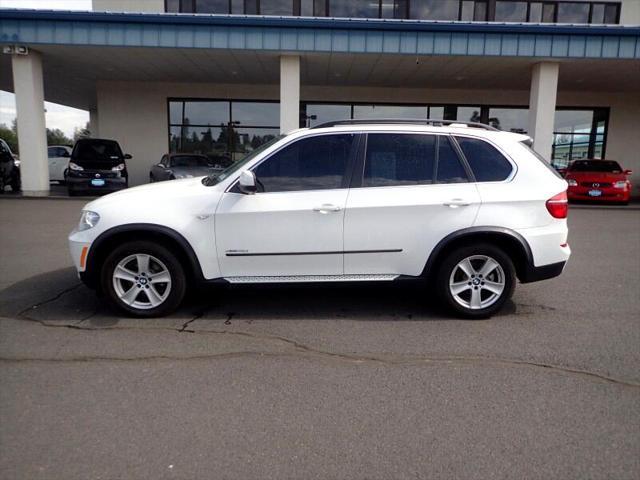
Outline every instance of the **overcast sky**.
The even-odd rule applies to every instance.
[[[75,128],[84,126],[89,118],[88,112],[47,102],[45,102],[46,114],[46,123],[47,127],[53,129],[58,128],[65,132],[68,136],[72,136]],[[47,9],[91,10],[91,0],[0,0],[0,8],[24,8]],[[0,124],[10,125],[15,117],[16,113],[14,95],[8,92],[0,91]]]

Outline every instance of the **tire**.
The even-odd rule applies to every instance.
[[[154,177],[155,176],[151,175],[149,177],[149,183],[154,183],[155,181]]]
[[[124,244],[116,248],[106,259],[100,276],[102,290],[111,305],[127,315],[143,318],[165,316],[175,311],[181,303],[185,295],[187,282],[184,270],[178,259],[166,248],[158,244],[146,241],[137,241]],[[167,282],[157,280],[153,283],[153,274],[159,279],[167,279]],[[145,257],[149,267],[144,267]],[[139,259],[143,259],[143,264],[139,265]],[[117,268],[119,273],[114,277]]]
[[[500,310],[513,293],[516,277],[514,265],[510,257],[501,249],[489,244],[479,244],[459,247],[447,255],[439,267],[436,278],[436,289],[440,299],[448,310],[457,316],[465,318],[476,319],[487,318]],[[482,271],[487,266],[487,271]]]

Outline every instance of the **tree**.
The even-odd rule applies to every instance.
[[[64,132],[59,129],[52,129],[46,128],[47,145],[72,145],[72,140],[66,136]]]
[[[88,121],[83,128],[78,127],[74,129],[74,133],[73,142],[75,142],[79,139],[83,138],[87,138],[91,137],[90,125]]]
[[[17,134],[17,130],[16,121],[14,120],[11,127],[8,127],[4,124],[0,124],[0,137],[7,143],[11,150],[14,154],[18,154],[19,152]]]

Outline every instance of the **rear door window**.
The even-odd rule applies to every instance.
[[[434,183],[436,144],[436,139],[435,135],[393,133],[373,133],[368,135],[366,152],[364,173],[362,187],[371,187],[414,185],[430,184]]]
[[[494,147],[486,141],[479,139],[467,137],[457,136],[456,139],[460,146],[477,182],[482,182],[501,181],[507,179],[513,170],[512,164]]]

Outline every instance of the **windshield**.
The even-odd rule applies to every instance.
[[[108,140],[87,140],[85,141],[78,141],[75,146],[72,156],[76,159],[86,161],[120,160],[123,156],[122,152],[117,142]]]
[[[278,135],[268,142],[255,149],[248,153],[248,154],[220,172],[204,178],[203,183],[207,186],[212,186],[222,181],[230,176],[231,174],[240,169],[246,164],[262,152],[267,149],[285,136],[286,135]]]
[[[205,167],[209,166],[209,162],[206,157],[196,156],[191,155],[189,156],[173,156],[171,159],[171,167]]]
[[[572,163],[569,168],[570,172],[599,172],[618,173],[622,173],[622,168],[616,161],[596,160],[579,160]]]

